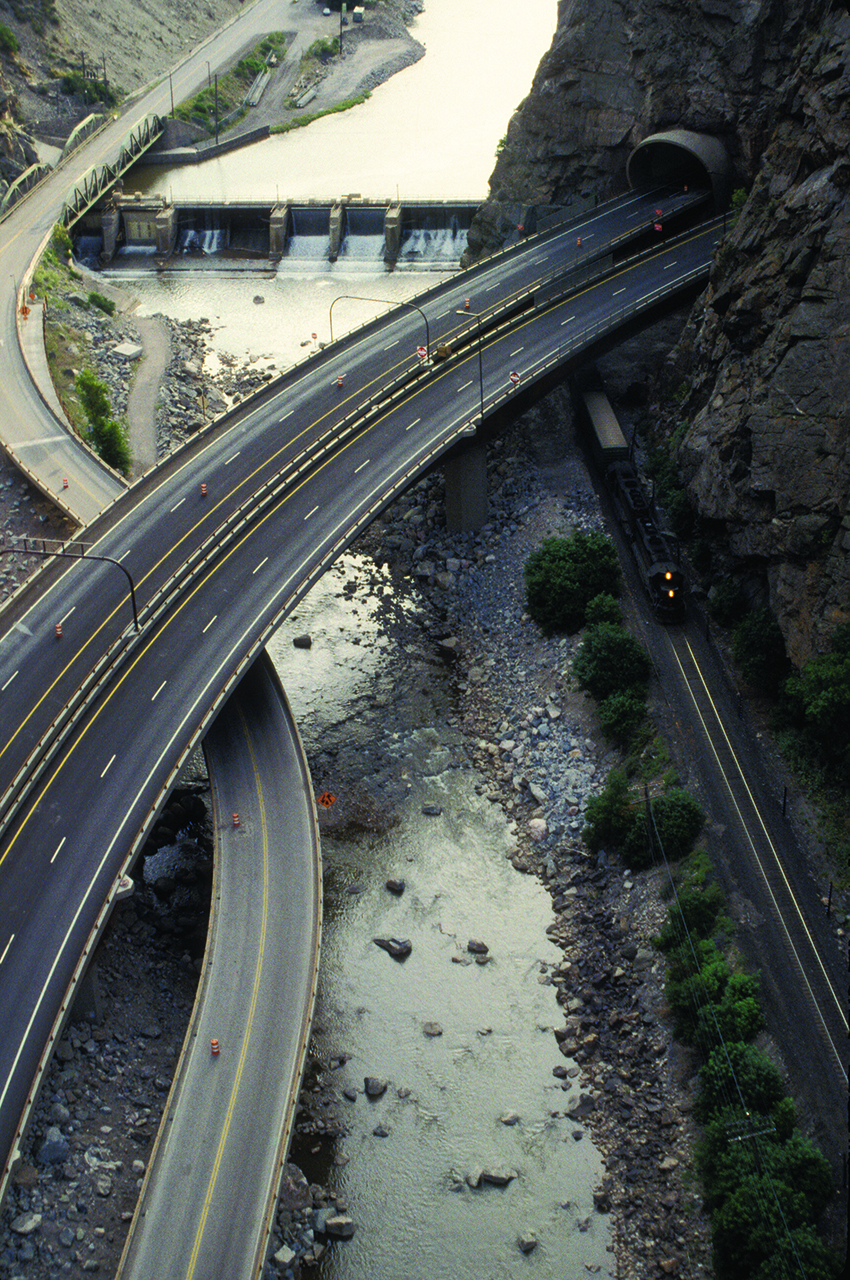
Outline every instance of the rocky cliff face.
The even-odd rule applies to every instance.
[[[626,158],[648,134],[675,126],[713,134],[726,144],[734,172],[733,184],[750,195],[716,261],[708,291],[696,305],[666,372],[671,382],[687,391],[682,413],[690,423],[680,453],[682,476],[714,555],[714,574],[737,574],[753,597],[771,601],[796,664],[825,647],[833,628],[850,610],[850,522],[847,517],[850,378],[850,167],[850,17],[837,3],[769,0],[561,0],[557,33],[526,100],[512,119],[491,182],[491,193],[471,236],[474,251],[494,247],[530,204],[571,204],[577,211],[597,192],[604,197],[624,188]]]
[[[674,370],[689,381],[690,393],[682,408],[691,423],[678,456],[687,490],[713,546],[717,572],[731,571],[757,590],[761,584],[781,625],[790,657],[798,665],[825,648],[836,624],[850,617],[850,518],[846,509],[850,482],[850,17],[845,15],[802,43],[746,205],[716,260],[708,290],[693,312],[673,359]]]

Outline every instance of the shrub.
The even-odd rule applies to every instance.
[[[609,593],[601,593],[592,598],[586,606],[584,618],[586,625],[595,625],[604,622],[622,626],[623,617],[621,608],[614,596]]]
[[[633,691],[626,690],[611,694],[600,703],[597,709],[600,726],[605,737],[620,747],[628,747],[646,718],[646,706],[642,697]]]
[[[655,832],[669,860],[678,861],[690,852],[703,825],[704,816],[699,804],[682,788],[674,788],[652,803]]]
[[[616,551],[610,539],[599,533],[576,532],[569,539],[550,537],[529,558],[525,566],[525,580],[529,613],[546,633],[562,630],[572,633],[583,624],[588,603],[600,594],[614,595],[618,592],[620,572]]]
[[[784,639],[774,616],[769,608],[765,606],[746,615],[736,627],[733,634],[733,653],[745,680],[766,694],[776,693],[788,672],[788,662],[785,651]]]
[[[584,637],[573,666],[574,673],[581,687],[587,690],[599,702],[615,693],[626,690],[641,694],[645,688],[652,666],[649,656],[640,643],[627,631],[610,623],[601,623],[590,628]]]
[[[131,459],[129,446],[124,430],[111,416],[111,407],[106,386],[89,371],[84,369],[77,377],[75,385],[89,423],[88,438],[95,451],[108,465],[125,474],[129,471]]]
[[[624,773],[613,769],[609,774],[603,792],[589,799],[586,806],[587,825],[583,832],[583,838],[591,852],[595,853],[606,844],[619,849],[633,820],[628,782]]]
[[[693,1114],[700,1123],[719,1116],[731,1105],[740,1106],[739,1087],[743,1103],[748,1112],[767,1117],[783,1096],[784,1092],[779,1071],[767,1057],[754,1046],[736,1041],[712,1050],[707,1062],[699,1069],[699,1088]]]
[[[20,45],[16,35],[4,24],[0,23],[0,51],[13,54],[19,51]]]
[[[113,316],[116,309],[116,305],[114,301],[95,291],[88,293],[88,299],[89,304],[101,310],[109,316]]]

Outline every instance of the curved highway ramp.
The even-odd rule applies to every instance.
[[[249,670],[203,741],[213,793],[216,852],[213,903],[204,967],[193,1015],[118,1272],[124,1280],[241,1280],[261,1274],[281,1171],[289,1143],[309,1036],[319,959],[321,912],[320,848],[310,780],[294,721],[270,659],[263,653]]]

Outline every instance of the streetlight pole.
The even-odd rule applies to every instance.
[[[484,413],[483,369],[482,348],[482,342],[481,313],[474,312],[466,308],[463,310],[459,310],[455,313],[462,316],[470,315],[474,316],[477,322],[478,342],[478,357],[479,377],[480,399],[480,427],[483,431]]]
[[[394,302],[391,300],[368,297],[357,295],[340,295],[332,300],[329,311],[330,341],[333,342],[332,314],[335,303],[341,300],[367,301],[380,303],[390,306],[395,305],[409,307],[418,311],[424,321],[426,337],[425,347],[426,355],[426,362],[430,362],[430,336],[429,323],[424,311],[416,304],[405,301]]]
[[[128,580],[133,618],[136,632],[140,632],[140,624],[137,609],[134,582],[128,569],[118,561],[110,557],[90,553],[86,554],[85,544],[80,544],[80,551],[78,555],[61,549],[61,545],[48,550],[48,540],[44,539],[40,548],[35,540],[24,537],[18,546],[0,548],[0,554],[22,554],[39,556],[45,558],[57,557],[78,560],[94,560],[112,564],[121,570]]]

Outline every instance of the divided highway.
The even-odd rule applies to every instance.
[[[377,512],[457,441],[474,430],[482,394],[487,414],[641,312],[705,277],[717,235],[713,226],[693,232],[575,291],[564,278],[565,247],[576,230],[530,242],[418,298],[434,341],[452,340],[458,351],[439,365],[418,360],[423,319],[408,308],[391,314],[327,349],[166,461],[86,529],[83,538],[93,552],[119,562],[133,577],[141,627],[136,633],[125,575],[113,565],[90,559],[51,562],[0,614],[0,708],[7,731],[0,755],[0,1008],[5,1032],[0,1049],[0,1143],[7,1162],[44,1046],[55,1035],[73,975],[112,894],[163,802],[176,771],[278,621]],[[611,218],[614,234],[635,217],[653,218],[658,196],[632,197],[585,220],[582,240]],[[499,331],[490,315],[520,306],[507,328]],[[478,318],[464,314],[467,299],[472,313],[485,313],[479,384]],[[71,715],[63,711],[78,696],[81,704]]]

